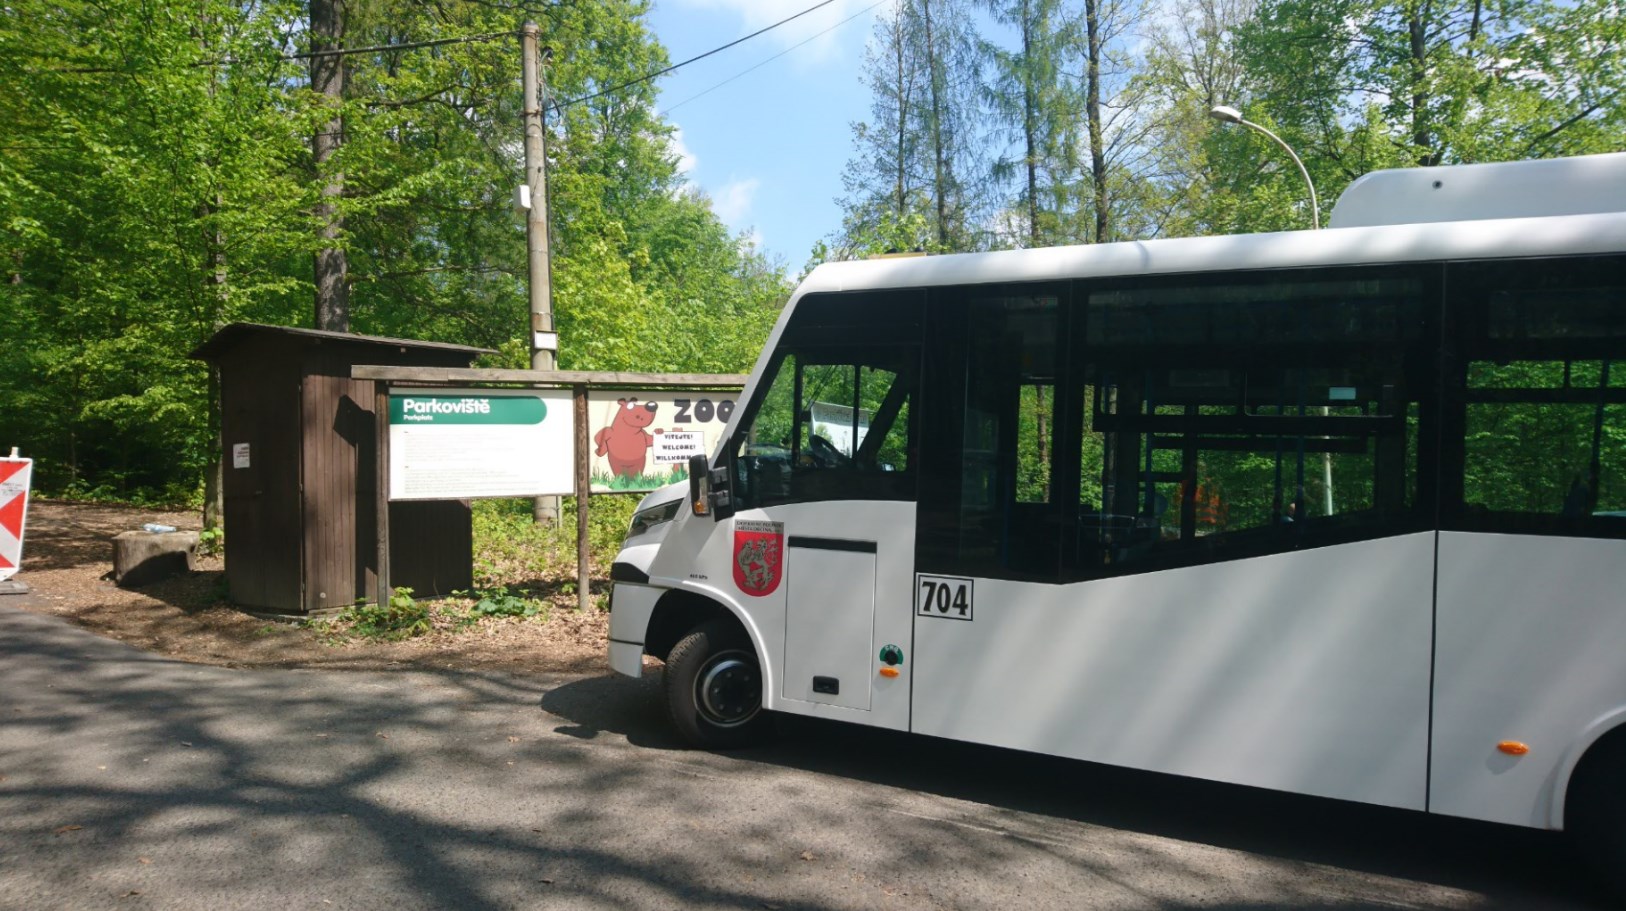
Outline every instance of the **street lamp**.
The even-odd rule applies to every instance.
[[[1319,207],[1315,188],[1302,161],[1290,146],[1272,131],[1258,124],[1244,119],[1239,111],[1233,107],[1221,105],[1212,108],[1208,113],[1211,118],[1222,122],[1242,125],[1262,133],[1278,144],[1291,158],[1297,167],[1308,189],[1312,208],[1313,227],[1319,231]]]
[[[1269,137],[1287,153],[1297,167],[1307,187],[1312,205],[1312,223],[1314,229],[1319,230],[1319,207],[1315,188],[1302,161],[1290,146],[1276,134],[1262,125],[1246,120],[1236,108],[1219,104],[1208,111],[1210,117],[1221,122],[1241,125],[1258,131]],[[1323,452],[1324,503],[1326,515],[1330,517],[1334,510],[1334,499],[1332,487],[1332,461],[1330,452]],[[1324,405],[1321,412],[1324,417],[1330,415],[1330,408]]]

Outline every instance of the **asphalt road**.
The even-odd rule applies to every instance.
[[[788,723],[777,745],[726,755],[680,750],[661,719],[656,678],[517,679],[484,674],[245,671],[183,664],[147,654],[0,603],[0,909],[415,909],[420,908],[1105,909],[1610,908],[1579,872],[1557,836],[1135,773],[1015,753],[809,722]]]

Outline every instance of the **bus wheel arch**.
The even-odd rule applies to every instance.
[[[672,650],[683,638],[703,624],[713,620],[730,619],[740,623],[729,609],[715,600],[691,591],[674,590],[664,593],[657,602],[648,622],[645,638],[645,653],[665,662]]]
[[[1603,882],[1617,895],[1626,896],[1626,724],[1621,724],[1598,737],[1585,751],[1571,773],[1565,793],[1564,826],[1576,849]]]

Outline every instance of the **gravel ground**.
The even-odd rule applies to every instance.
[[[22,567],[16,578],[34,589],[29,596],[7,598],[7,605],[60,616],[78,626],[155,653],[190,662],[233,667],[297,667],[377,670],[405,667],[515,673],[584,673],[605,670],[608,612],[574,610],[574,595],[562,595],[544,619],[496,618],[458,629],[456,619],[469,603],[452,600],[431,606],[436,629],[423,637],[394,643],[346,637],[298,625],[255,618],[222,601],[225,569],[220,557],[201,557],[196,572],[133,590],[122,589],[111,582],[112,536],[151,521],[194,530],[200,527],[197,514],[38,499],[30,502]]]

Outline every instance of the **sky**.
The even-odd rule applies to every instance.
[[[718,215],[735,233],[750,232],[762,250],[782,261],[789,275],[799,274],[814,243],[840,227],[841,174],[852,151],[851,123],[868,117],[870,98],[860,79],[865,44],[885,3],[874,0],[835,0],[827,6],[747,42],[661,78],[659,108],[678,130],[677,146],[688,180],[708,194]],[[813,5],[818,0],[655,0],[647,23],[676,63],[743,36]]]

